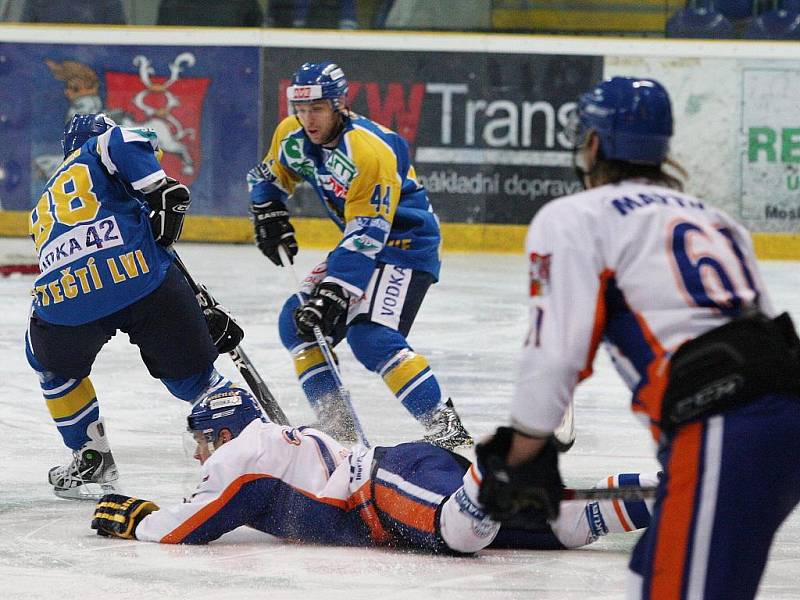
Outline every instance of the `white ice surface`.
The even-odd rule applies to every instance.
[[[45,481],[48,469],[69,457],[42,401],[37,379],[25,361],[22,340],[26,324],[31,277],[0,278],[0,356],[3,390],[0,403],[0,598],[212,599],[283,598],[401,599],[520,598],[550,600],[623,598],[627,559],[637,534],[612,535],[585,549],[570,551],[486,551],[473,558],[436,557],[374,549],[347,549],[288,543],[242,528],[205,547],[172,546],[99,538],[88,527],[94,503],[55,499]],[[516,354],[524,334],[525,265],[521,256],[447,254],[440,284],[431,289],[409,339],[415,348],[428,357],[446,393],[453,397],[467,427],[481,437],[506,420]],[[146,371],[135,349],[121,333],[100,353],[92,375],[126,493],[165,503],[176,502],[194,487],[197,468],[183,452],[181,436],[187,405],[173,398]],[[197,280],[205,283],[239,319],[247,333],[243,345],[294,424],[312,417],[277,335],[277,311],[292,287],[289,276],[264,259],[252,246],[181,244],[180,252]],[[656,469],[649,433],[629,414],[627,394],[604,354],[599,355],[594,376],[578,388],[576,404],[577,444],[561,461],[565,479],[572,485],[589,485],[609,473]],[[422,430],[391,396],[379,378],[363,370],[346,347],[339,347],[343,376],[373,444],[394,443],[418,437]],[[760,599],[800,598],[800,513],[796,511],[778,533],[760,590]],[[789,309],[800,323],[800,271],[796,263],[767,262],[762,267],[777,307]],[[299,272],[305,273],[323,254],[304,250],[297,259]],[[0,252],[27,248],[28,240],[0,239]],[[229,360],[221,356],[216,366],[231,377],[236,374]]]

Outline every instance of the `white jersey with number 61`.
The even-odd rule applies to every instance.
[[[639,180],[627,180],[554,200],[540,210],[531,223],[525,244],[530,270],[530,327],[522,355],[512,408],[513,425],[532,433],[553,431],[557,427],[579,381],[589,376],[598,344],[604,341],[620,374],[633,393],[633,410],[647,416],[655,437],[659,433],[653,422],[659,418],[669,357],[680,344],[730,320],[748,306],[757,305],[770,317],[775,314],[759,274],[748,230],[725,213],[690,195]]]

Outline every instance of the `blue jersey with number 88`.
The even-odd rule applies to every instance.
[[[80,325],[111,314],[146,296],[160,285],[172,260],[170,254],[154,241],[148,218],[149,210],[141,190],[166,177],[156,157],[157,141],[154,134],[147,130],[114,127],[87,142],[68,156],[48,182],[29,218],[29,231],[38,253],[41,272],[34,285],[34,306],[37,316],[49,322],[65,325]]]

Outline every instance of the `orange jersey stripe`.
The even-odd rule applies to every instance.
[[[692,530],[695,498],[698,483],[703,429],[703,423],[692,423],[683,426],[672,443],[672,449],[667,471],[669,475],[659,522],[650,593],[650,597],[667,600],[680,598]]]
[[[584,368],[579,373],[578,381],[582,381],[587,378],[592,374],[592,366],[606,323],[607,313],[607,309],[605,297],[609,282],[614,276],[614,271],[605,268],[599,276],[600,284],[596,301],[595,316],[591,339],[587,356]]]
[[[389,542],[390,536],[383,527],[371,498],[371,481],[367,481],[350,496],[348,503],[349,507],[353,508],[360,505],[359,514],[370,530],[372,538],[377,542]]]
[[[666,357],[667,353],[653,333],[644,318],[638,312],[635,316],[647,343],[654,355],[653,359],[647,368],[647,383],[639,390],[638,397],[644,408],[639,408],[634,404],[634,410],[644,411],[652,421],[660,421],[663,397],[667,386],[669,375],[669,362]],[[656,426],[651,426],[651,432],[655,439],[659,439],[660,431]]]
[[[161,538],[160,543],[176,544],[181,542],[189,535],[223,508],[240,490],[246,484],[259,479],[272,479],[272,476],[264,474],[245,474],[236,479],[225,488],[217,499],[208,504],[172,531]],[[334,498],[320,497],[303,490],[292,487],[296,492],[322,503],[328,504],[345,510],[348,506],[346,501]]]
[[[477,470],[474,464],[471,464],[469,470],[470,476],[479,487],[481,484],[481,478],[478,474]]]
[[[227,503],[241,488],[244,484],[269,476],[265,475],[249,474],[240,477],[235,480],[225,488],[218,498],[204,507],[176,528],[161,539],[159,543],[177,544],[224,507]]]
[[[424,532],[435,533],[435,522],[436,508],[415,501],[391,489],[376,482],[375,487],[375,501],[382,511],[392,518],[408,526]]]

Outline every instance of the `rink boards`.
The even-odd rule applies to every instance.
[[[26,235],[26,214],[60,159],[58,139],[64,122],[75,111],[106,110],[123,124],[154,127],[163,143],[165,171],[190,185],[194,197],[186,239],[212,241],[248,241],[246,171],[259,161],[274,124],[287,113],[284,91],[292,71],[304,61],[330,59],[344,66],[350,82],[349,101],[354,110],[399,131],[409,141],[418,178],[425,185],[444,225],[444,249],[520,252],[525,226],[544,202],[579,189],[572,172],[570,147],[562,131],[578,94],[600,78],[619,74],[653,77],[665,83],[673,98],[676,128],[671,155],[689,171],[687,190],[730,211],[756,232],[758,255],[768,258],[799,258],[800,186],[800,124],[796,120],[795,100],[800,84],[800,61],[788,45],[760,42],[665,41],[431,33],[300,31],[296,30],[13,26],[0,27],[0,103],[5,144],[0,159],[0,235]],[[299,190],[292,206],[302,244],[324,247],[337,237],[323,224],[324,210],[308,188]]]

